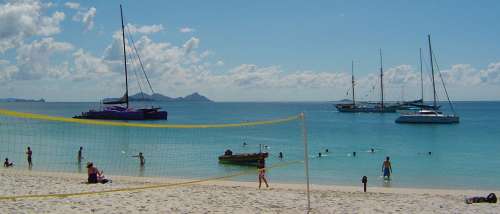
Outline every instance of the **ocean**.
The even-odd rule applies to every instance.
[[[455,102],[454,106],[460,117],[460,123],[449,125],[424,125],[396,124],[397,113],[378,114],[374,113],[338,113],[332,102],[219,102],[215,103],[153,103],[161,106],[169,112],[168,121],[150,123],[188,124],[215,124],[277,119],[305,112],[306,118],[311,182],[315,184],[361,185],[361,176],[367,176],[371,186],[433,188],[486,189],[500,189],[500,102]],[[84,164],[76,162],[76,153],[80,145],[84,147],[84,162],[92,161],[108,174],[144,176],[160,176],[190,178],[203,178],[225,175],[252,168],[219,164],[216,157],[229,148],[235,152],[258,152],[260,145],[268,145],[262,149],[269,152],[268,165],[282,163],[283,166],[268,170],[269,182],[304,183],[304,164],[287,162],[303,159],[304,146],[302,141],[301,120],[282,124],[221,129],[133,129],[121,127],[99,127],[91,125],[79,125],[56,122],[36,122],[25,119],[16,120],[0,116],[0,158],[8,157],[16,164],[15,168],[26,168],[24,149],[30,145],[33,149],[34,170],[77,172],[85,173]],[[49,102],[45,103],[0,103],[0,108],[24,112],[70,117],[99,106],[98,103],[70,103]],[[382,163],[387,155],[391,158],[393,174],[391,182],[384,182],[381,176]],[[136,158],[130,157],[142,151],[146,158],[146,167],[140,167]],[[232,178],[236,180],[253,181],[257,177],[253,175]],[[276,156],[280,151],[284,153],[283,161]],[[442,103],[443,111],[448,111],[446,103]],[[321,158],[317,157],[319,152],[323,154]],[[243,146],[243,141],[249,145]]]

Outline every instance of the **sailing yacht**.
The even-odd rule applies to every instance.
[[[82,114],[72,117],[78,119],[91,119],[114,120],[166,120],[168,113],[165,111],[161,111],[159,107],[155,107],[135,109],[131,108],[129,104],[128,87],[127,55],[126,53],[125,38],[125,29],[123,19],[122,7],[120,4],[121,22],[122,35],[123,49],[124,65],[125,77],[125,93],[120,99],[109,101],[103,101],[103,104],[106,105],[102,110],[91,110],[87,112],[82,112]],[[145,73],[143,69],[144,75]]]
[[[358,113],[356,112],[373,113],[394,113],[399,107],[400,109],[401,104],[384,104],[383,77],[382,57],[382,53],[380,48],[380,77],[381,97],[381,101],[378,103],[367,103],[369,102],[361,103],[356,103],[355,100],[354,90],[355,86],[354,75],[354,63],[352,62],[351,72],[352,74],[352,103],[343,103],[334,105],[339,112]]]
[[[419,49],[420,67],[420,83],[421,95],[420,99],[414,101],[408,102],[404,102],[402,106],[397,110],[398,113],[403,114],[412,114],[416,113],[421,110],[437,110],[441,107],[440,106],[436,106],[430,105],[424,103],[424,96],[423,75],[422,54],[421,48]]]
[[[429,109],[423,109],[413,114],[404,114],[399,117],[394,121],[397,123],[411,123],[415,124],[432,123],[446,124],[459,123],[459,116],[455,114],[448,115],[444,114],[438,110],[436,95],[436,91],[434,74],[434,70],[433,55],[430,35],[428,35],[428,41],[430,58],[430,62],[432,75],[433,95],[434,95],[433,106],[435,108]],[[452,110],[454,109],[448,96],[448,101]],[[443,86],[446,92],[446,88],[443,81]]]

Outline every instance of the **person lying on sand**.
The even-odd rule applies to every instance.
[[[476,203],[495,203],[497,202],[497,198],[495,194],[494,193],[490,193],[487,197],[470,197],[465,199],[465,203],[469,204]]]

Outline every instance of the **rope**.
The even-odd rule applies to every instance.
[[[9,196],[0,196],[0,200],[12,200],[34,198],[40,199],[49,198],[59,198],[79,196],[89,195],[93,195],[109,193],[121,192],[138,191],[150,189],[163,188],[171,187],[188,185],[198,183],[217,180],[222,180],[244,175],[247,175],[255,173],[255,170],[246,170],[241,172],[222,176],[203,179],[176,183],[151,185],[139,187],[135,187],[115,189],[99,191],[91,192],[68,193],[52,194],[29,195]],[[297,160],[298,161],[293,161],[277,164],[270,166],[265,169],[270,169],[285,166],[302,162]]]
[[[30,113],[20,112],[13,111],[4,109],[0,109],[0,115],[28,119],[51,121],[85,124],[88,125],[118,126],[130,127],[153,128],[173,128],[184,129],[207,128],[218,128],[241,127],[250,126],[265,125],[269,125],[273,124],[284,123],[300,119],[300,115],[290,116],[290,117],[272,120],[260,121],[238,123],[226,124],[156,124],[134,123],[121,122],[98,120],[78,119],[55,116],[51,116],[47,115]]]

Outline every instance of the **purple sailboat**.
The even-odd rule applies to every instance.
[[[103,101],[103,104],[106,105],[102,110],[91,110],[87,112],[82,112],[82,114],[72,117],[78,119],[91,119],[114,120],[167,120],[168,113],[165,111],[161,111],[161,107],[155,107],[134,109],[129,106],[128,85],[128,79],[127,62],[125,40],[125,28],[123,22],[122,6],[120,5],[123,49],[124,62],[125,78],[125,83],[126,87],[125,94],[120,98],[115,100],[107,101]],[[142,63],[137,53],[136,53],[141,64],[141,68],[143,68]],[[149,85],[151,90],[152,90],[151,85]],[[135,44],[133,44],[134,48],[135,50]],[[144,68],[143,70],[145,75]]]

